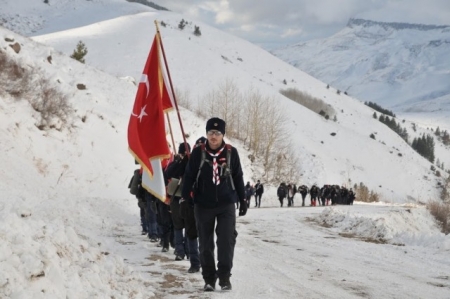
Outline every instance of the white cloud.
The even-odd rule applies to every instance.
[[[300,35],[303,31],[302,29],[294,29],[290,28],[288,29],[280,36],[284,38],[294,36]]]
[[[251,32],[255,30],[256,27],[257,29],[257,27],[253,25],[246,24],[244,25],[243,25],[239,27],[242,31],[247,32]]]
[[[203,1],[187,1],[175,0],[167,7],[181,13],[191,12],[193,7],[200,7],[204,12],[196,15],[203,21],[207,23],[251,41],[255,41],[262,36],[269,38],[264,42],[280,42],[288,37],[293,38],[297,41],[315,38],[326,37],[342,29],[346,24],[349,18],[356,17],[371,19],[379,21],[420,23],[441,25],[450,23],[450,1],[444,0],[375,0],[368,1],[350,0],[318,0],[314,1],[298,0],[261,1],[239,0]]]

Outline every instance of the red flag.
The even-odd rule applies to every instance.
[[[155,35],[152,46],[143,71],[136,95],[135,100],[128,127],[128,139],[129,149],[132,154],[148,174],[152,181],[154,175],[163,176],[159,166],[156,170],[159,173],[154,173],[154,165],[160,164],[160,160],[166,158],[170,157],[170,152],[166,138],[164,111],[172,106],[168,107],[167,100],[170,94],[167,90],[168,86],[165,82],[164,77],[164,71],[161,63],[160,54],[160,41],[158,35]],[[166,98],[164,105],[163,98]],[[153,194],[156,196],[161,195]]]

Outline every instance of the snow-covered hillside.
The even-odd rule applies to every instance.
[[[450,129],[450,87],[448,83],[450,78],[450,26],[439,26],[416,24],[375,22],[370,20],[350,19],[346,27],[339,32],[329,38],[309,41],[271,51],[276,56],[334,87],[348,93],[362,101],[372,101],[396,112],[429,112],[438,113],[442,111],[446,116],[445,123]]]
[[[2,151],[0,158],[0,298],[121,298],[143,293],[152,296],[154,287],[145,284],[141,276],[134,273],[123,257],[109,254],[115,245],[115,239],[120,234],[122,219],[128,218],[139,233],[139,216],[135,198],[129,194],[127,187],[135,167],[134,160],[128,151],[126,132],[131,108],[137,87],[128,80],[120,79],[78,62],[48,47],[0,27],[0,53],[27,69],[35,69],[33,80],[46,79],[68,97],[74,113],[62,130],[38,128],[40,117],[28,102],[33,93],[16,98],[0,92],[0,147]],[[204,122],[188,111],[182,110],[185,126],[190,128],[191,137],[187,139],[191,144],[204,133]],[[242,160],[247,176],[251,174],[250,165],[244,149]],[[174,126],[176,142],[181,142],[180,127]],[[10,46],[16,43],[22,45],[18,54]],[[87,89],[78,89],[76,84],[84,84]]]
[[[50,0],[46,1],[12,0],[4,0],[1,2],[0,17],[0,25],[13,31],[27,36],[54,32],[95,23],[124,15],[133,14],[148,11],[153,11],[154,9],[137,3],[133,3],[123,0],[78,0],[74,1],[70,0]]]
[[[337,95],[334,89],[325,89],[325,84],[290,66],[250,43],[224,33],[192,19],[182,32],[177,27],[183,16],[169,12],[155,11],[147,6],[115,0],[108,4],[103,0],[95,0],[88,3],[81,1],[63,1],[58,4],[61,12],[70,11],[66,18],[79,26],[94,24],[60,32],[66,22],[60,22],[53,14],[54,6],[47,7],[37,3],[28,6],[21,2],[8,1],[3,13],[12,12],[15,7],[17,14],[28,14],[32,11],[38,11],[43,20],[39,32],[58,32],[33,38],[38,41],[45,43],[66,54],[71,54],[78,41],[82,40],[88,48],[87,64],[119,77],[131,76],[138,79],[155,31],[153,21],[157,19],[169,24],[161,29],[170,69],[175,87],[190,94],[190,99],[194,104],[222,82],[231,79],[245,92],[253,88],[277,100],[286,112],[293,140],[302,161],[301,169],[302,181],[308,184],[319,183],[347,184],[349,179],[354,183],[362,182],[383,195],[385,200],[403,201],[407,198],[414,200],[425,200],[436,197],[434,176],[429,172],[430,165],[413,151],[393,132],[371,118],[373,111],[344,95]],[[338,123],[327,121],[303,107],[288,100],[279,94],[279,90],[287,87],[294,87],[332,105],[337,112]],[[110,20],[110,15],[95,13],[106,7],[122,17]],[[192,34],[194,25],[200,26],[202,34],[199,38]],[[377,143],[368,137],[372,133],[377,135]],[[134,14],[133,9],[147,13]],[[401,181],[391,180],[391,174]],[[399,170],[411,168],[410,173]],[[395,175],[397,166],[401,175]],[[18,22],[24,26],[31,22]],[[97,23],[101,18],[106,21]],[[373,173],[379,174],[373,179]],[[330,133],[337,133],[334,138]],[[282,84],[285,79],[288,85]]]
[[[302,158],[303,183],[343,183],[350,177],[355,182],[362,181],[381,194],[386,201],[425,201],[436,197],[436,179],[429,171],[430,164],[414,152],[388,128],[372,118],[373,111],[356,100],[326,89],[325,85],[250,44],[194,21],[184,32],[174,28],[182,16],[176,14],[151,12],[127,16],[124,11],[122,17],[93,25],[38,38],[54,46],[45,45],[0,27],[0,54],[18,62],[24,68],[35,68],[34,80],[45,79],[67,96],[75,112],[63,129],[38,129],[39,115],[28,102],[33,93],[15,99],[0,90],[0,298],[23,299],[142,298],[223,298],[223,292],[204,294],[201,290],[203,283],[200,273],[187,274],[187,261],[175,261],[172,252],[164,253],[140,233],[139,212],[136,201],[126,188],[135,166],[127,148],[127,126],[137,87],[126,76],[139,77],[154,33],[153,18],[163,20],[169,25],[161,30],[175,86],[190,91],[193,103],[224,79],[234,78],[242,88],[253,87],[270,96],[281,106],[285,107],[292,138]],[[450,237],[441,233],[425,207],[415,204],[390,204],[297,208],[298,196],[294,208],[279,208],[274,187],[267,184],[260,209],[250,208],[247,215],[237,219],[238,236],[232,277],[233,291],[226,294],[227,298],[426,298],[448,298]],[[284,81],[331,104],[337,112],[337,122],[329,121],[278,94]],[[182,107],[181,113],[189,143],[204,134],[205,121]],[[239,140],[230,140],[240,153],[245,179],[254,182],[261,170],[247,158],[250,154]],[[86,65],[68,57],[80,38],[89,48]],[[104,5],[105,1],[73,0],[60,3],[95,5]],[[11,1],[6,3],[19,14],[23,1]],[[193,24],[201,25],[202,36],[197,38],[191,34]],[[80,25],[98,10],[84,10]],[[173,125],[176,141],[181,142],[179,126]],[[22,47],[17,54],[10,46],[17,42]],[[46,25],[52,17],[41,12]],[[30,9],[41,4],[36,2],[26,7]],[[368,137],[370,133],[376,134],[376,141]],[[77,84],[84,84],[87,89],[78,89]]]
[[[230,78],[244,91],[254,88],[263,94],[272,97],[284,109],[293,141],[301,158],[302,181],[308,184],[347,184],[349,179],[354,183],[361,182],[383,195],[383,200],[390,201],[428,200],[437,196],[435,177],[429,172],[430,164],[418,155],[390,129],[372,118],[373,110],[363,105],[357,100],[342,94],[338,96],[334,89],[326,89],[326,85],[252,44],[198,22],[192,22],[183,31],[176,28],[183,16],[168,12],[150,12],[125,16],[83,27],[41,36],[35,36],[34,40],[50,45],[66,54],[70,54],[80,39],[85,43],[90,53],[86,57],[86,63],[118,77],[131,76],[138,78],[147,55],[154,29],[154,19],[164,21],[168,26],[160,28],[174,85],[178,89],[189,92],[191,102],[196,103],[209,92]],[[328,121],[300,105],[289,100],[280,94],[279,90],[287,87],[294,87],[328,103],[337,111],[337,122]],[[199,38],[192,34],[194,25],[200,26],[202,34]],[[373,133],[377,136],[377,142],[368,136]]]

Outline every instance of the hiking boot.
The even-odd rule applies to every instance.
[[[181,255],[176,255],[175,260],[175,261],[179,261],[184,260],[184,257],[180,256]]]
[[[215,278],[211,279],[205,279],[205,285],[203,289],[206,292],[210,292],[215,290],[215,286],[216,280]]]
[[[168,252],[169,250],[169,248],[167,247],[163,247],[162,250],[162,252]]]
[[[150,240],[150,242],[154,243],[158,242],[158,239],[155,237],[151,237]]]
[[[223,278],[219,278],[219,285],[223,291],[227,291],[232,289],[232,286],[230,282],[229,277],[221,277]]]
[[[195,273],[200,271],[200,267],[195,267],[191,266],[188,270],[188,273]]]

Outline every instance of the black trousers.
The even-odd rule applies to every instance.
[[[171,236],[173,229],[173,224],[171,215],[169,211],[169,206],[159,200],[156,200],[158,212],[157,216],[157,220],[159,227],[160,225],[162,235],[161,236],[162,243],[163,247],[168,248],[171,242],[170,243],[171,238],[173,241],[173,236]]]
[[[250,208],[251,200],[251,196],[247,196],[246,198],[247,208]],[[239,201],[237,201],[238,203],[239,206]]]
[[[260,207],[262,194],[256,194],[255,197],[255,207]]]
[[[192,240],[192,239],[196,239],[198,237],[197,230],[194,208],[190,203],[185,202],[181,205],[185,205],[185,209],[184,210],[180,210],[180,214],[184,221],[185,229],[187,237]],[[173,210],[172,213],[174,213]]]
[[[293,197],[288,197],[288,207],[294,206],[293,205]]]
[[[224,205],[213,208],[206,208],[196,204],[194,208],[198,234],[199,242],[200,261],[202,269],[202,275],[205,280],[231,276],[231,270],[233,266],[234,249],[236,242],[237,232],[235,228],[236,224],[236,212],[234,203]],[[218,261],[216,270],[214,250],[215,250],[214,239],[214,228],[216,227],[215,232],[217,236],[217,255]]]
[[[302,198],[302,206],[305,206],[305,199],[307,194],[305,193],[306,194],[301,194]]]
[[[173,224],[175,230],[181,230],[185,228],[185,222],[183,218],[181,217],[180,212],[180,207],[179,198],[173,198],[171,201],[170,205],[170,209],[171,213],[170,214],[172,218]]]

